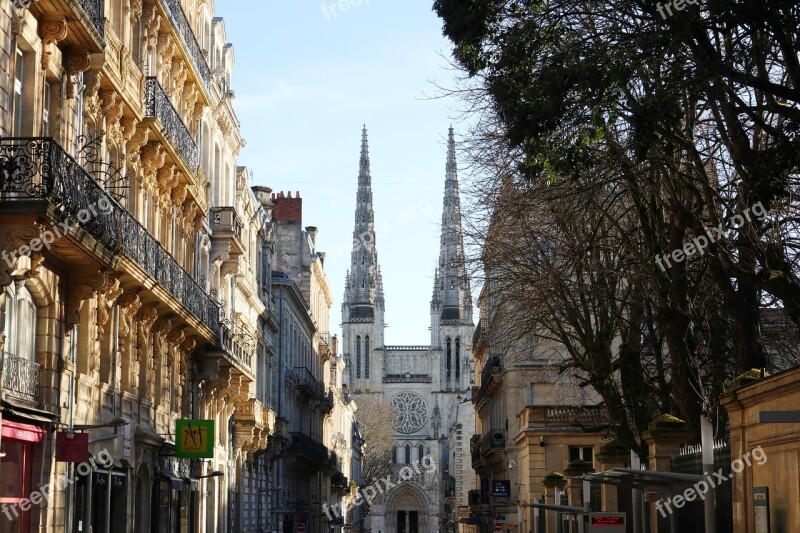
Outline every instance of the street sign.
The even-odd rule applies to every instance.
[[[300,533],[305,532],[305,524],[303,523],[298,523],[295,528],[296,532]]]
[[[502,532],[504,528],[504,524],[501,522],[495,522],[494,527],[494,531],[497,532]]]
[[[510,480],[494,480],[492,484],[492,495],[496,498],[510,498]]]
[[[89,437],[88,433],[63,432],[59,431],[56,435],[56,461],[80,463],[88,461],[89,457]]]
[[[207,420],[177,419],[176,425],[175,458],[214,458],[214,452],[213,445],[214,443],[214,420]]]

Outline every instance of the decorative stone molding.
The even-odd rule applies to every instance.
[[[90,51],[78,49],[70,49],[68,57],[66,58],[65,65],[67,73],[66,85],[65,90],[67,99],[71,99],[75,97],[75,88],[74,77],[80,73],[85,72],[91,67],[91,56]]]
[[[146,47],[149,49],[154,49],[157,47],[159,38],[159,29],[161,22],[161,16],[157,12],[155,4],[143,6],[142,22],[145,29],[145,35]]]
[[[0,263],[0,289],[9,285],[16,279],[22,279],[29,276],[31,271],[35,272],[36,268],[41,263],[40,254],[34,252],[29,260],[20,257],[18,253],[21,246],[26,245],[39,236],[39,231],[34,227],[16,227],[4,228],[0,236],[0,249],[3,259]]]
[[[157,190],[157,180],[156,176],[159,170],[164,166],[166,159],[166,153],[158,142],[150,142],[141,149],[141,160],[143,175],[143,185],[146,191],[151,194],[155,194]]]
[[[142,14],[143,6],[143,0],[130,0],[129,13],[131,24],[135,25],[137,21]]]
[[[68,28],[66,19],[53,19],[45,20],[40,23],[40,35],[42,42],[42,51],[41,62],[42,70],[46,70],[50,60],[51,53],[49,50],[49,46],[64,40],[67,36],[68,32]]]
[[[80,322],[80,308],[83,301],[94,297],[95,293],[102,290],[109,282],[111,272],[103,271],[89,271],[83,272],[77,271],[73,271],[69,273],[65,302],[65,316],[64,318],[67,329]]]
[[[140,361],[147,356],[146,355],[147,342],[149,337],[149,330],[158,317],[158,313],[155,304],[151,304],[141,308],[136,315],[137,325],[137,354],[136,361]]]
[[[130,137],[126,144],[126,160],[130,173],[134,175],[138,174],[141,158],[141,150],[147,143],[149,139],[149,127],[142,124],[138,124],[137,118],[129,118],[125,117],[122,121],[124,131],[130,128]]]
[[[112,272],[106,273],[106,280],[104,284],[98,292],[97,319],[97,339],[101,339],[104,333],[104,327],[109,319],[109,312],[115,301],[124,291],[120,288],[119,279],[120,273]]]
[[[120,338],[127,338],[130,332],[133,320],[136,314],[140,308],[142,303],[138,293],[142,290],[136,287],[136,289],[125,291],[119,300],[120,310]]]

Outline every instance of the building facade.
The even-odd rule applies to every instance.
[[[435,473],[424,470],[394,487],[372,505],[366,528],[372,531],[416,533],[441,530],[446,524],[445,503],[445,486],[449,476],[454,478],[452,504],[460,498],[465,506],[474,475],[462,457],[465,452],[460,430],[474,426],[472,409],[456,409],[470,389],[472,369],[471,338],[473,328],[470,289],[465,270],[453,129],[449,133],[439,266],[436,271],[431,304],[431,344],[426,346],[387,345],[384,340],[385,301],[377,251],[367,134],[365,127],[362,136],[351,263],[346,279],[342,310],[342,350],[347,361],[349,386],[357,393],[378,395],[392,406],[396,414],[394,422],[394,463],[398,474],[403,466],[424,461],[426,457],[438,464]],[[452,432],[454,444],[451,451],[448,437]]]
[[[270,405],[272,381],[268,377],[279,341],[271,278],[272,228],[269,209],[247,185],[248,173],[235,162],[243,143],[231,102],[230,78],[235,58],[210,0],[107,1],[79,0],[67,2],[3,2],[0,7],[0,255],[2,375],[2,475],[0,531],[256,531],[265,519],[271,482],[268,456],[281,446],[272,436],[280,422]],[[182,459],[175,456],[177,419],[213,420],[212,459]],[[67,455],[86,437],[91,464]],[[40,487],[54,487],[43,500]]]

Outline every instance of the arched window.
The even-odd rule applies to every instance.
[[[364,375],[365,379],[369,379],[370,375],[370,337],[365,335],[364,359]]]
[[[419,444],[418,447],[418,456],[417,460],[421,463],[424,456],[424,446],[423,444]]]
[[[398,450],[396,445],[392,447],[392,460],[393,464],[397,464],[398,463],[398,459],[397,454],[398,456]]]
[[[447,377],[451,377],[451,359],[452,355],[451,350],[452,349],[451,344],[451,339],[447,337],[446,342],[446,373]]]
[[[356,378],[359,379],[361,378],[361,337],[357,335],[356,340],[356,348],[355,346],[356,354]]]
[[[460,376],[460,338],[455,339],[455,371],[457,380]]]
[[[410,464],[411,462],[411,446],[407,444],[405,447],[405,464]]]

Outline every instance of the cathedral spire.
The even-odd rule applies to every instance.
[[[434,297],[434,302],[442,304],[442,320],[459,320],[471,322],[472,305],[469,285],[464,262],[464,255],[455,147],[454,131],[451,125],[449,129],[442,220],[442,233],[440,243],[439,265],[436,277],[438,281],[438,293]]]
[[[372,194],[367,130],[365,125],[362,130],[361,145],[353,238],[350,273],[346,280],[345,302],[349,304],[344,320],[352,318],[369,319],[374,318],[376,301],[379,306],[383,305],[382,285],[375,244],[374,214],[372,203]]]

